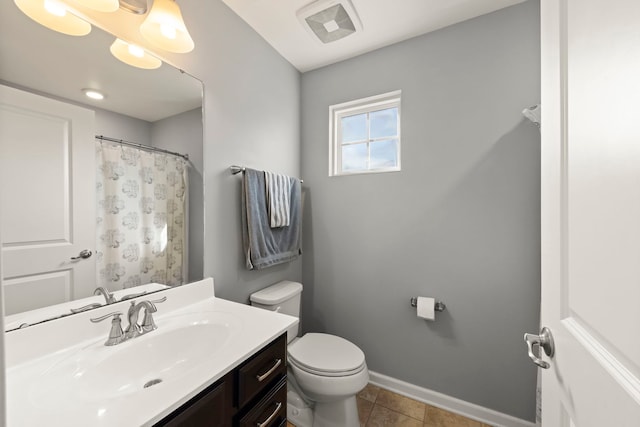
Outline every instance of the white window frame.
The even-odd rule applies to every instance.
[[[396,172],[401,170],[401,90],[390,92],[344,103],[333,105],[329,107],[329,176],[341,176],[373,173],[390,172]],[[383,110],[390,108],[398,108],[397,123],[398,127],[397,142],[397,165],[394,167],[388,167],[362,170],[348,171],[342,171],[342,132],[341,119],[344,117]],[[368,134],[366,141],[370,151],[370,143],[379,140],[388,140],[388,137],[376,139],[371,139]],[[364,141],[356,141],[356,143],[363,143]],[[366,132],[370,131],[369,124]]]

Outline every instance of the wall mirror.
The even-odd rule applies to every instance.
[[[11,0],[0,3],[0,83],[4,89],[0,96],[0,200],[3,211],[2,221],[4,277],[5,327],[9,330],[70,314],[78,309],[90,309],[106,303],[106,298],[93,293],[100,285],[115,293],[117,299],[200,280],[203,275],[203,178],[202,82],[163,62],[158,69],[146,70],[124,64],[111,55],[110,48],[116,37],[94,26],[90,34],[80,37],[64,35],[41,26],[24,15]],[[46,99],[47,114],[35,109],[26,111],[19,103],[26,92],[28,101]],[[82,89],[98,89],[106,94],[102,101],[90,100]],[[80,134],[74,127],[87,111],[91,126]],[[67,116],[66,107],[73,111],[80,109],[81,116]],[[166,151],[188,155],[188,161],[172,162],[182,158]],[[78,228],[81,221],[89,221],[91,228]],[[86,188],[84,192],[74,192],[73,185]],[[84,238],[85,244],[76,246]]]

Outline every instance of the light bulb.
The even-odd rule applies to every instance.
[[[160,23],[160,30],[162,35],[169,39],[173,40],[176,38],[177,32],[176,28],[171,25],[166,23],[162,23],[161,25]]]
[[[63,17],[65,16],[67,11],[66,10],[65,6],[59,2],[54,0],[45,0],[44,3],[44,7],[46,11],[55,16],[59,17]]]
[[[83,89],[83,91],[87,97],[88,97],[95,100],[101,100],[105,97],[102,93],[92,89]]]
[[[132,55],[136,57],[140,58],[144,57],[145,52],[144,49],[139,46],[133,44],[129,44],[128,47],[128,52]]]

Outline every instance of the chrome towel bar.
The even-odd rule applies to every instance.
[[[232,165],[230,167],[231,174],[235,175],[239,173],[244,172],[246,168],[244,166]],[[299,183],[303,183],[304,182],[301,178]]]

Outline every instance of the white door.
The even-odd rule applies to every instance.
[[[542,371],[542,423],[544,427],[640,427],[640,0],[542,0],[542,300],[541,323],[550,329],[555,342],[555,355],[542,357],[550,366]]]
[[[78,257],[82,250],[95,251],[95,182],[94,113],[90,110],[0,85],[0,207],[2,211],[1,229],[3,238],[2,251],[4,274],[3,284],[6,315],[91,295],[95,282],[95,259]]]

